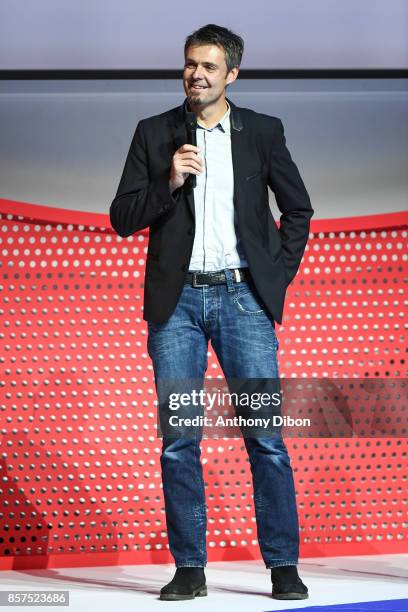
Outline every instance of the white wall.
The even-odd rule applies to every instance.
[[[198,27],[213,22],[236,31],[246,40],[242,68],[408,68],[408,2],[404,0],[251,0],[247,2],[209,0],[198,2],[187,0],[140,2],[134,0],[0,0],[0,69],[73,69],[78,68],[109,69],[128,69],[181,68],[183,60],[183,48],[185,37]]]
[[[2,126],[0,142],[0,197],[70,209],[106,213],[115,194],[131,139],[138,120],[179,105],[185,99],[180,81],[163,81],[0,81],[0,122]],[[228,95],[236,104],[280,117],[284,123],[287,144],[309,191],[315,211],[314,219],[401,211],[407,208],[408,180],[408,80],[271,80],[258,81],[238,79],[228,90]]]

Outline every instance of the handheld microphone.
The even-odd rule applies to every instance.
[[[197,126],[197,121],[195,113],[186,111],[185,115],[185,119],[187,131],[187,143],[192,145],[197,146],[196,132]],[[188,189],[192,189],[196,187],[196,175],[191,173],[190,173],[185,182],[185,184]]]

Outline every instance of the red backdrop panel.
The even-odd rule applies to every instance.
[[[151,362],[146,349],[146,322],[142,319],[143,279],[148,235],[144,232],[122,240],[111,230],[107,215],[91,214],[0,200],[1,223],[0,242],[1,255],[0,334],[1,438],[0,569],[127,563],[172,562],[167,543],[159,461],[161,441],[157,436],[155,393]],[[405,378],[405,313],[403,276],[406,269],[407,214],[392,214],[312,222],[311,233],[299,273],[288,289],[282,326],[278,326],[280,377]],[[286,439],[294,472],[301,530],[301,556],[407,551],[407,438]],[[203,440],[202,451],[208,506],[208,560],[259,559],[249,465],[242,439]],[[208,376],[219,377],[223,374],[210,346]]]

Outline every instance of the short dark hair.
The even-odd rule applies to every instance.
[[[244,41],[240,36],[228,29],[214,24],[208,24],[195,31],[186,38],[184,49],[185,58],[189,47],[209,44],[213,44],[223,48],[225,53],[225,59],[228,73],[235,67],[239,67],[241,62],[244,48]]]

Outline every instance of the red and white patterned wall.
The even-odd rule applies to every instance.
[[[110,227],[108,216],[63,210],[0,200],[0,317],[0,436],[1,444],[0,473],[0,569],[126,563],[172,562],[168,552],[159,460],[162,439],[157,438],[155,392],[151,362],[146,349],[146,323],[142,317],[144,267],[148,236],[145,232],[122,240]],[[408,215],[398,213],[312,222],[310,236],[298,276],[288,288],[282,326],[278,326],[280,376],[286,378],[406,378],[406,305],[403,280],[406,272]],[[407,438],[288,438],[287,444],[294,471],[301,531],[301,556],[398,552],[407,548]],[[208,439],[201,444],[207,495],[209,560],[259,558],[249,465],[242,439]],[[208,376],[221,377],[222,372],[210,346]]]

